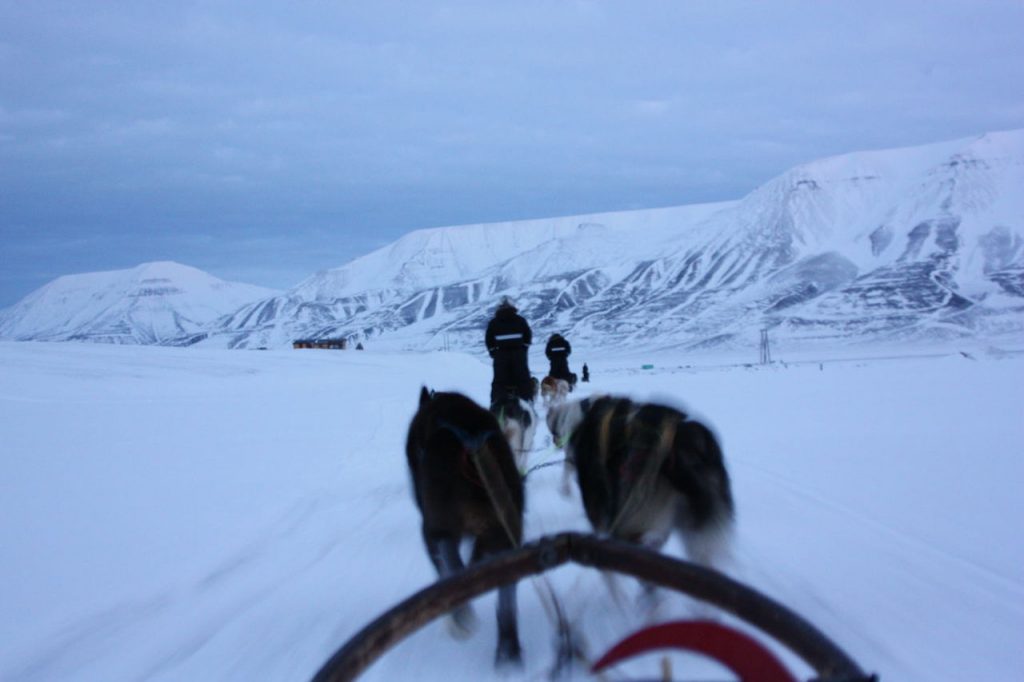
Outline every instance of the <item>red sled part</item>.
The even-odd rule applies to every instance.
[[[744,682],[799,682],[796,678],[785,668],[775,655],[759,642],[743,632],[711,621],[675,621],[646,628],[631,635],[611,648],[593,666],[591,672],[596,673],[613,664],[649,651],[670,648],[686,650],[702,654],[726,666]]]

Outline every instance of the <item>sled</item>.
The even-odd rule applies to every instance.
[[[812,682],[868,682],[879,678],[865,673],[849,655],[806,620],[781,604],[755,590],[716,571],[628,543],[587,534],[569,532],[547,536],[466,568],[460,573],[438,581],[396,605],[359,631],[331,656],[313,678],[313,682],[339,682],[353,680],[394,645],[439,616],[506,583],[548,571],[570,562],[593,568],[617,572],[686,594],[725,610],[788,648],[817,673]],[[759,641],[729,626],[708,621],[679,621],[645,628],[617,644],[592,666],[592,673],[637,654],[664,648],[687,649],[707,656],[731,669],[742,682],[794,682],[798,679]]]

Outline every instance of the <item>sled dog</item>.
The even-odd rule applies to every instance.
[[[516,546],[521,542],[524,488],[511,451],[494,415],[462,394],[435,392],[422,387],[418,407],[409,427],[406,450],[416,504],[422,513],[422,534],[429,557],[442,579],[465,568],[459,550],[461,540],[469,537],[473,542],[471,563]],[[497,665],[519,663],[521,659],[516,610],[516,587],[515,583],[499,588],[497,617],[498,641],[495,659]],[[469,605],[462,605],[452,612],[452,624],[456,632],[466,634],[473,628],[475,618]]]
[[[734,515],[730,483],[720,447],[713,433],[704,425],[672,407],[647,403],[637,403],[622,397],[598,396],[551,406],[546,419],[555,443],[565,447],[567,462],[574,464],[586,514],[595,531],[657,550],[663,546],[673,529],[678,531],[691,561],[711,566],[727,547]]]
[[[491,405],[490,410],[497,418],[501,431],[505,436],[515,458],[516,464],[520,471],[525,470],[529,453],[532,448],[537,424],[537,416],[531,403],[520,398],[515,393],[508,393]]]
[[[553,377],[548,375],[541,382],[540,391],[544,406],[550,406],[554,403],[564,401],[568,396],[571,389],[570,384],[566,380]]]

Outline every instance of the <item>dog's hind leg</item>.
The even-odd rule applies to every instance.
[[[464,565],[459,552],[459,539],[446,531],[429,530],[424,526],[423,533],[429,556],[440,578],[444,578],[463,570]],[[475,631],[477,623],[475,614],[470,604],[463,604],[452,610],[449,625],[450,634],[457,639],[464,639]]]
[[[518,639],[516,582],[499,587],[498,594],[497,619],[499,638],[495,658],[496,665],[521,664],[521,647]]]
[[[655,525],[657,526],[625,538],[628,541],[655,552],[660,552],[666,543],[671,533],[671,525]],[[644,580],[638,580],[641,589],[638,599],[638,605],[647,615],[647,620],[651,621],[656,617],[661,601],[657,584]]]
[[[563,471],[562,482],[560,488],[560,494],[565,498],[571,497],[572,493],[572,481],[574,477],[575,469],[574,465],[567,456],[563,465]]]
[[[465,566],[459,553],[459,540],[457,536],[447,531],[430,529],[424,526],[423,531],[424,540],[430,559],[441,578],[447,577],[462,570]]]
[[[521,665],[522,661],[521,647],[518,636],[516,582],[499,587],[498,592],[497,617],[498,640],[494,663],[500,667]],[[511,548],[510,540],[503,529],[495,528],[477,538],[474,547],[472,563]]]

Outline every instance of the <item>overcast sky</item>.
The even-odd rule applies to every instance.
[[[125,268],[151,260],[177,260],[225,278],[286,289],[319,269],[336,267],[417,228],[734,199],[797,163],[845,152],[925,143],[1024,126],[1024,1],[937,0],[590,2],[267,1],[197,2],[0,0],[0,306],[8,305],[54,277],[68,273]]]

